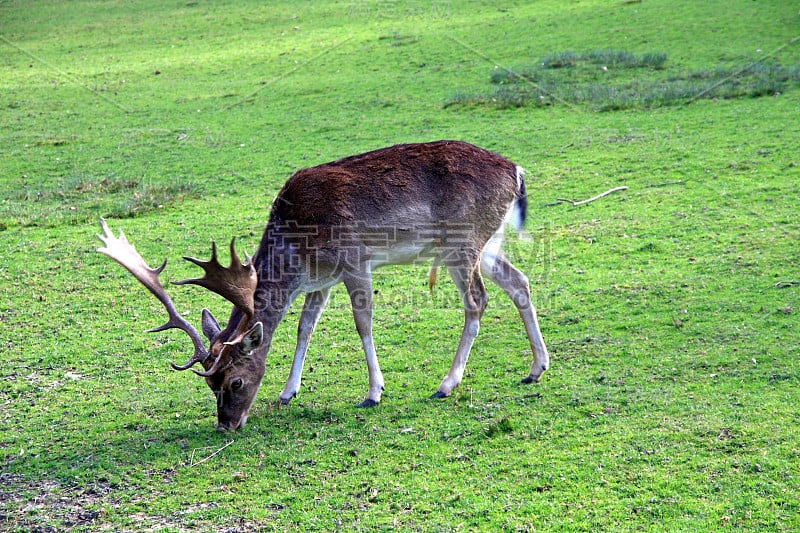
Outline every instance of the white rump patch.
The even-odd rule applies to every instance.
[[[501,225],[488,241],[483,249],[481,257],[481,268],[483,272],[490,273],[493,269],[497,259],[500,255],[505,233],[505,229],[508,224],[518,230],[522,227],[521,220],[521,214],[518,209],[516,199],[514,199],[511,203]],[[517,167],[518,171],[518,179],[520,179],[520,171],[522,171],[521,167]]]

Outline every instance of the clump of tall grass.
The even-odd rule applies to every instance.
[[[484,106],[489,106],[501,109],[518,108],[533,103],[537,105],[550,105],[548,93],[540,89],[536,89],[530,90],[526,88],[512,87],[505,86],[496,89],[490,93],[486,94],[479,94],[457,93],[450,100],[444,104],[445,108],[453,106],[469,107]]]
[[[494,84],[501,84],[525,82],[537,82],[548,79],[549,73],[541,68],[537,65],[528,64],[514,69],[497,69],[492,72],[490,80]]]
[[[543,58],[540,63],[543,68],[549,69],[553,69],[576,66],[579,61],[581,56],[571,51],[566,51],[548,55]]]
[[[444,106],[489,106],[503,109],[516,108],[528,105],[544,106],[562,103],[585,105],[601,111],[659,107],[689,103],[698,99],[760,97],[780,94],[800,83],[800,66],[786,67],[770,63],[755,62],[742,68],[722,66],[675,74],[654,79],[651,74],[645,79],[631,74],[637,69],[660,70],[665,68],[668,55],[661,53],[636,54],[615,50],[601,50],[584,53],[566,51],[548,55],[538,62],[525,64],[511,69],[495,69],[490,78],[491,84],[498,86],[491,91],[477,94],[456,94]]]
[[[549,69],[577,66],[580,62],[619,68],[644,68],[663,69],[667,59],[667,53],[647,53],[639,55],[630,52],[610,49],[611,50],[597,50],[584,53],[577,53],[569,51],[546,55],[540,62],[542,68]]]

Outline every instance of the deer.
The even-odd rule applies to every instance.
[[[177,285],[194,284],[218,294],[234,305],[224,329],[207,308],[201,311],[201,329],[208,342],[208,348],[197,330],[179,314],[158,278],[168,262],[151,269],[122,232],[116,237],[103,218],[99,219],[103,234],[98,236],[104,245],[97,250],[121,264],[164,305],[169,321],[150,332],[178,328],[189,335],[195,350],[185,364],[169,363],[175,371],[190,370],[204,378],[217,400],[217,431],[235,431],[245,425],[265,372],[265,362],[275,330],[298,295],[306,295],[297,327],[296,346],[288,377],[277,401],[284,406],[299,394],[303,367],[311,338],[334,285],[343,283],[349,295],[355,326],[363,347],[368,374],[368,389],[365,399],[355,407],[368,408],[380,404],[385,384],[377,357],[372,329],[373,271],[381,266],[429,262],[428,285],[433,291],[439,266],[446,268],[460,294],[464,310],[464,324],[452,364],[431,398],[447,398],[460,383],[489,298],[483,277],[497,284],[510,298],[521,316],[534,357],[528,375],[521,381],[527,384],[538,382],[549,366],[549,356],[531,299],[528,278],[509,261],[501,250],[506,226],[522,230],[528,208],[523,169],[504,157],[460,140],[396,145],[296,171],[285,183],[272,204],[268,221],[256,253],[242,261],[235,250],[235,238],[230,241],[230,266],[221,266],[214,241],[210,261],[183,256],[205,272],[202,277],[172,282]]]

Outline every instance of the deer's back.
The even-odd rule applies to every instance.
[[[300,225],[334,226],[359,222],[389,224],[426,224],[445,221],[453,223],[476,222],[487,218],[495,230],[517,192],[516,165],[504,157],[464,142],[454,141],[439,141],[430,143],[397,145],[297,171],[286,183],[275,201],[271,218],[282,222],[293,221]]]

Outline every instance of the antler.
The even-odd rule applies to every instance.
[[[228,268],[223,267],[218,261],[216,244],[212,242],[212,255],[210,261],[203,261],[195,258],[184,256],[185,259],[203,268],[205,275],[201,278],[196,278],[173,282],[178,285],[189,284],[199,285],[226,298],[250,318],[254,317],[254,296],[258,281],[256,271],[251,258],[245,252],[245,264],[242,263],[235,251],[235,238],[231,240],[230,248],[231,262]]]
[[[100,223],[104,234],[97,237],[106,245],[96,250],[110,257],[122,265],[154,295],[165,307],[169,316],[168,322],[159,327],[149,330],[149,332],[158,332],[173,328],[181,329],[188,334],[194,344],[194,353],[191,359],[184,365],[177,365],[171,362],[172,367],[177,370],[185,370],[198,362],[204,362],[209,355],[200,336],[194,327],[180,315],[158,279],[159,274],[166,268],[166,259],[160,267],[153,269],[149,267],[136,250],[134,246],[130,244],[121,230],[119,238],[113,235],[104,219],[100,217]]]

